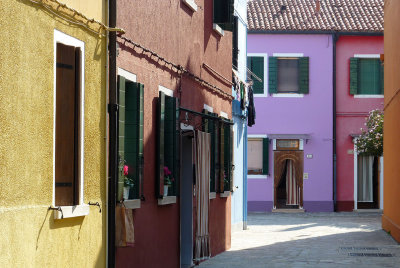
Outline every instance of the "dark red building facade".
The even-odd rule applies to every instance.
[[[183,258],[191,256],[196,227],[196,197],[193,191],[193,178],[192,167],[185,162],[193,155],[192,149],[185,145],[183,126],[204,130],[204,114],[212,112],[216,118],[215,122],[227,122],[231,119],[232,83],[232,32],[229,24],[219,23],[218,19],[225,16],[229,19],[234,6],[228,4],[223,8],[208,0],[175,0],[169,1],[117,0],[117,25],[125,30],[125,34],[117,37],[117,66],[119,101],[119,158],[123,158],[129,169],[132,181],[132,186],[122,205],[126,208],[126,213],[132,213],[134,232],[134,242],[122,247],[116,246],[115,263],[117,267],[181,267]],[[216,255],[231,247],[231,201],[230,192],[219,180],[219,175],[215,172],[216,179],[211,188],[209,208],[209,231],[211,256]],[[171,170],[174,181],[168,191],[168,195],[164,194],[162,166],[167,166]],[[122,186],[123,182],[120,177],[118,185],[117,201],[123,200]],[[192,237],[188,236],[192,229]]]

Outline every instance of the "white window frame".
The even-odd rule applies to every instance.
[[[69,218],[74,217],[89,215],[89,205],[84,204],[84,138],[85,134],[84,123],[84,117],[85,111],[84,107],[85,99],[84,101],[85,93],[85,59],[85,43],[82,41],[55,29],[54,30],[54,38],[53,42],[54,48],[53,70],[54,74],[53,83],[53,120],[53,184],[52,205],[55,206],[55,152],[56,146],[55,142],[56,128],[56,73],[57,51],[57,43],[61,43],[65,45],[77,47],[81,48],[81,99],[80,108],[81,112],[80,117],[81,126],[80,139],[81,146],[80,147],[80,169],[79,204],[75,206],[60,206],[61,211],[55,211],[54,216],[55,219]]]
[[[162,92],[166,95],[172,97],[174,96],[174,94],[173,90],[170,89],[161,85],[159,85],[159,93],[160,91]]]
[[[271,93],[272,97],[285,98],[303,98],[305,94],[293,93],[287,92],[289,93],[276,93],[272,94]],[[295,58],[304,57],[304,53],[273,53],[273,57],[291,57]]]
[[[367,59],[380,59],[380,54],[354,54],[354,58]],[[363,94],[355,94],[354,93],[353,98],[367,98],[365,99],[372,98],[384,98],[384,94],[367,95]]]
[[[264,93],[260,94],[253,93],[255,98],[260,97],[268,97],[268,54],[266,53],[247,53],[247,57],[263,57],[264,59],[264,66],[263,71],[264,69],[264,74],[263,89]],[[246,67],[250,70],[249,66]]]
[[[260,139],[267,138],[268,136],[264,134],[248,134],[247,136],[247,140],[252,139]],[[268,175],[257,175],[253,174],[251,175],[247,174],[247,178],[250,179],[266,179],[270,176]]]

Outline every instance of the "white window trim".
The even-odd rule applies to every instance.
[[[264,69],[263,67],[264,72],[264,76],[263,87],[264,93],[260,94],[258,94],[254,93],[254,97],[268,97],[268,58],[268,54],[266,53],[247,53],[247,57],[264,57]],[[246,67],[249,68],[249,66]]]
[[[267,179],[268,177],[268,175],[248,175],[250,174],[247,175],[248,179]]]
[[[56,144],[55,146],[56,124],[56,72],[57,50],[57,43],[61,43],[67,45],[81,48],[81,112],[80,119],[81,123],[80,142],[81,143],[80,150],[80,176],[79,199],[79,205],[75,206],[61,206],[62,213],[64,218],[84,216],[89,214],[89,206],[84,203],[84,138],[85,134],[84,123],[84,117],[85,111],[84,107],[85,85],[85,43],[82,41],[75,38],[55,29],[54,30],[54,38],[53,43],[54,47],[53,76],[54,74],[53,87],[53,151],[53,184],[52,205],[55,206],[55,152]],[[61,219],[61,213],[54,213],[54,217],[57,219]]]
[[[160,91],[162,92],[166,95],[172,97],[173,97],[173,90],[172,90],[161,85],[159,85],[159,93]]]
[[[207,110],[208,112],[213,113],[213,108],[212,107],[207,105],[208,104],[204,104],[203,109]]]
[[[247,136],[247,140],[256,139],[260,139],[267,138],[267,135],[265,134],[248,134]],[[267,179],[268,177],[268,175],[262,174],[247,174],[248,179]]]
[[[186,4],[191,10],[195,12],[197,11],[197,7],[198,7],[196,3],[195,4],[194,0],[182,0],[182,2]]]
[[[227,113],[223,112],[222,110],[220,113],[220,116],[226,119],[229,119]]]
[[[304,94],[292,93],[275,93],[270,95],[272,95],[272,97],[285,98],[303,98],[304,96]]]
[[[273,57],[304,57],[304,53],[273,53]]]
[[[271,93],[272,97],[286,98],[303,98],[304,96],[304,94],[293,93],[287,92],[289,93],[278,93],[272,94]],[[304,53],[273,53],[273,57],[304,57]]]
[[[216,192],[210,192],[209,195],[209,199],[215,199],[216,197]]]
[[[304,151],[304,139],[296,139],[294,140],[299,140],[299,150]],[[277,150],[276,140],[278,139],[273,139],[273,149],[274,151]]]
[[[127,79],[133,82],[137,82],[137,78],[136,74],[134,74],[121,68],[118,68],[118,75],[122,76]]]
[[[224,36],[224,31],[218,24],[214,23],[213,24],[213,30],[221,36]]]
[[[380,58],[380,54],[354,54],[354,57],[357,58]]]
[[[363,58],[376,59],[380,59],[380,54],[354,54],[354,57],[357,58]],[[372,98],[384,98],[384,94],[369,95],[361,94],[354,94],[353,97],[356,98],[367,98],[365,99]]]

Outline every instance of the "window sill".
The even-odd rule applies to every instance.
[[[196,12],[197,10],[197,6],[195,2],[193,1],[195,0],[182,0],[184,4],[185,3],[192,11]]]
[[[384,98],[384,97],[383,93],[382,95],[369,95],[357,94],[359,95],[354,95],[354,98]]]
[[[215,199],[216,197],[216,192],[210,192],[209,195],[209,199]]]
[[[268,177],[268,175],[248,175],[248,177],[247,175],[248,179],[267,179]]]
[[[268,97],[268,94],[264,93],[254,93],[254,97],[256,98],[261,97]]]
[[[135,209],[140,208],[141,204],[141,200],[139,199],[132,199],[130,200],[124,200],[123,205],[124,203],[125,208],[130,209]]]
[[[172,204],[176,203],[176,196],[165,196],[167,197],[159,198],[158,201],[158,205],[165,205]]]
[[[230,196],[231,194],[231,192],[229,191],[225,191],[222,193],[220,193],[220,197],[222,198],[226,198]]]
[[[214,23],[213,24],[213,30],[221,36],[224,36],[224,31],[218,24]]]
[[[276,97],[289,98],[303,98],[304,96],[304,94],[292,93],[275,93],[277,94],[272,94],[272,97]]]
[[[54,211],[54,219],[61,219],[68,218],[79,217],[88,215],[90,210],[89,205],[83,204],[85,205],[69,206],[61,206],[61,211]]]

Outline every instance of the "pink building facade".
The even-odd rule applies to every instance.
[[[379,64],[381,67],[380,58],[380,54],[383,54],[383,33],[377,33],[374,35],[369,34],[361,35],[339,35],[336,44],[336,156],[336,211],[350,211],[363,208],[368,208],[383,209],[383,176],[381,175],[383,171],[383,163],[382,159],[371,163],[374,175],[374,179],[371,192],[373,196],[367,198],[369,202],[356,202],[363,201],[361,195],[363,185],[360,184],[360,172],[362,172],[363,159],[358,155],[354,145],[354,141],[361,132],[361,128],[365,128],[365,120],[371,110],[378,109],[383,109],[383,90],[380,83],[381,75],[377,73],[379,67],[377,66],[374,71],[372,66],[370,72],[363,73],[365,68],[370,68],[364,64]],[[376,83],[375,89],[366,89],[362,80],[370,78]],[[358,81],[357,90],[351,88],[351,72],[358,74],[357,83]],[[352,70],[355,61],[359,70]],[[375,80],[370,77],[375,77]]]

